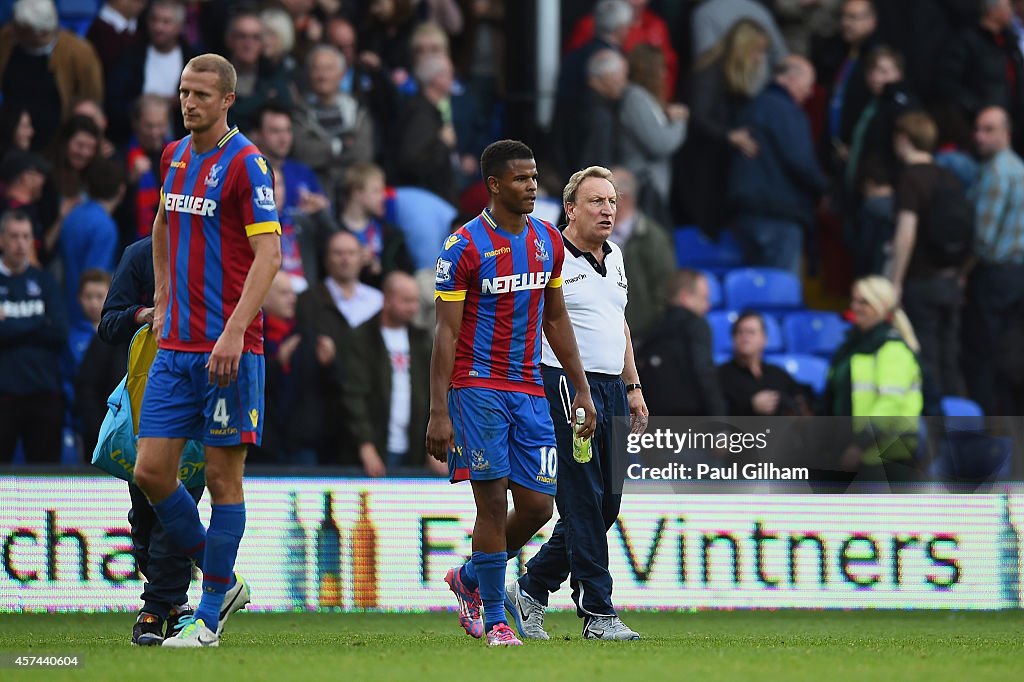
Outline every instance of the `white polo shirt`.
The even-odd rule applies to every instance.
[[[628,284],[621,251],[615,243],[607,242],[603,245],[604,257],[600,267],[592,254],[583,252],[563,237],[565,256],[562,272],[562,287],[565,303],[572,323],[584,370],[619,376],[623,371],[626,346],[624,311],[627,303]],[[554,367],[561,367],[545,336],[543,340],[542,364]]]

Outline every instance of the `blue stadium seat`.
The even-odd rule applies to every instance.
[[[821,394],[824,390],[830,364],[822,358],[812,355],[792,353],[788,354],[766,355],[765,362],[784,368],[798,383],[810,385],[816,394]]]
[[[957,396],[946,396],[941,399],[941,407],[947,431],[974,431],[981,432],[985,430],[984,413],[982,407],[973,400]]]
[[[790,272],[771,268],[743,268],[728,272],[725,277],[725,291],[726,305],[730,308],[738,309],[751,308],[760,310],[769,309],[798,309],[803,307],[802,285],[799,279]]]
[[[425,189],[410,186],[396,188],[395,193],[393,221],[403,233],[407,247],[417,269],[428,268],[433,269],[445,239],[450,234],[452,222],[458,213],[456,208],[440,197]]]
[[[809,310],[786,313],[783,318],[783,330],[787,350],[791,353],[811,354],[830,358],[843,341],[850,325],[837,314],[830,312]]]
[[[697,227],[684,226],[674,229],[674,235],[678,266],[710,270],[714,272],[722,272],[729,269],[742,266],[743,262],[743,253],[738,243],[728,231],[723,231],[718,241],[713,241]]]
[[[709,296],[711,309],[715,310],[723,308],[724,303],[724,299],[721,282],[715,273],[707,270],[700,270],[704,274],[707,280],[709,289]]]
[[[102,3],[98,0],[55,0],[61,26],[83,37],[97,14]]]
[[[709,312],[706,318],[712,331],[712,349],[714,354],[728,354],[731,359],[732,347],[731,327],[738,317],[740,311],[734,310],[719,310]],[[762,315],[765,322],[766,333],[767,337],[765,353],[781,353],[784,349],[782,330],[777,319],[771,315]]]

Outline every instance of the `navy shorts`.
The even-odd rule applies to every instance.
[[[210,354],[159,349],[150,370],[142,404],[139,425],[139,438],[182,438],[196,440],[210,446],[227,447],[245,444],[260,445],[263,425],[265,364],[263,354],[245,353],[241,355],[237,380],[222,388],[209,382],[207,364]]]
[[[508,479],[526,488],[554,496],[556,488],[558,459],[553,427],[547,401],[543,396],[484,388],[452,388],[448,394],[448,404],[454,430],[455,452],[449,454],[448,461],[451,481]]]

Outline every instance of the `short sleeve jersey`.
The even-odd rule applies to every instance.
[[[167,145],[161,159],[161,201],[165,210],[168,227],[168,256],[170,293],[160,348],[197,352],[211,351],[239,301],[254,255],[248,238],[257,234],[281,232],[274,196],[272,171],[258,148],[233,127],[212,149],[201,154],[194,153],[190,136]],[[245,331],[243,352],[263,353],[263,320],[261,311]]]
[[[453,388],[480,387],[544,396],[543,385],[540,374],[544,289],[560,287],[564,250],[560,233],[549,224],[528,216],[524,230],[518,236],[502,230],[486,209],[480,216],[461,227],[446,240],[436,264],[435,297],[448,301],[466,301],[458,337],[451,383]]]

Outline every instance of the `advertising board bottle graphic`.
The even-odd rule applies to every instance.
[[[1010,502],[1008,493],[1004,492],[1001,498],[1001,515],[998,542],[1000,589],[1003,608],[1019,608],[1021,604],[1019,588],[1020,574],[1019,547],[1019,535],[1012,523],[1010,512]]]
[[[305,609],[307,605],[307,534],[299,519],[297,493],[293,490],[289,495],[289,514],[285,534],[285,560],[284,571],[286,583],[286,590],[289,606],[294,609]]]
[[[320,608],[342,607],[342,589],[340,569],[341,565],[341,534],[334,520],[332,492],[326,490],[323,495],[323,517],[316,533],[316,551],[318,594],[318,604]]]
[[[378,607],[377,580],[377,539],[376,530],[369,514],[369,492],[364,490],[359,492],[359,504],[358,515],[350,537],[353,578],[353,604],[355,608],[368,609]]]

